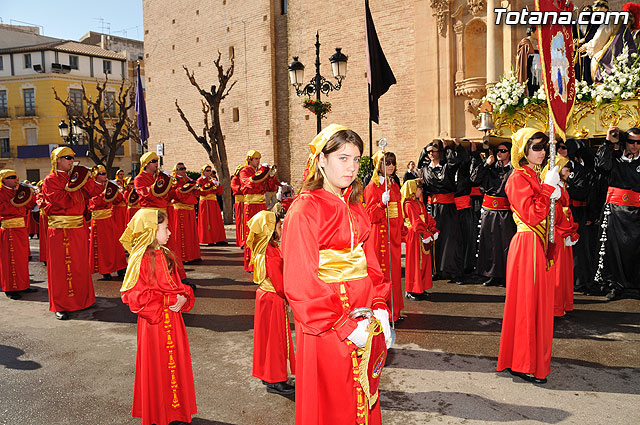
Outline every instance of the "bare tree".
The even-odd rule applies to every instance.
[[[84,131],[88,148],[88,155],[96,165],[104,165],[111,179],[116,174],[112,166],[118,149],[130,138],[138,140],[136,123],[131,117],[129,113],[134,104],[132,95],[134,85],[128,84],[123,79],[117,92],[107,91],[108,79],[103,82],[96,81],[96,97],[88,96],[83,82],[82,87],[82,98],[87,107],[85,112],[81,105],[76,105],[69,96],[63,100],[53,88],[55,99],[65,106],[69,120],[75,120],[77,126]]]
[[[218,51],[218,56],[214,63],[217,69],[218,87],[212,84],[210,92],[202,89],[194,77],[194,72],[183,66],[190,83],[195,87],[204,99],[201,98],[203,118],[203,127],[200,135],[196,132],[176,100],[175,103],[177,110],[189,131],[200,145],[202,145],[218,173],[218,178],[222,184],[223,188],[224,224],[231,224],[233,220],[233,201],[230,183],[231,179],[224,137],[220,123],[220,104],[227,96],[237,81],[234,81],[228,86],[234,71],[234,57],[230,56],[230,64],[226,71],[221,63],[221,53]]]

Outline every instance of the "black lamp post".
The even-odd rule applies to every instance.
[[[66,144],[71,145],[75,145],[79,144],[79,140],[80,130],[77,126],[75,121],[70,121],[70,126],[62,119],[58,126],[60,135],[62,137]]]
[[[301,88],[304,78],[304,65],[298,60],[298,56],[293,56],[293,61],[288,66],[290,81],[298,96],[305,95],[310,97],[315,93],[317,102],[321,102],[321,93],[327,95],[334,90],[340,90],[342,81],[346,77],[347,63],[348,57],[341,52],[341,48],[335,48],[336,52],[328,59],[331,62],[333,75],[337,80],[337,84],[332,83],[320,74],[320,51],[319,34],[317,31],[315,47],[316,45],[316,74],[310,82]],[[321,118],[320,114],[316,114],[317,120],[317,132],[319,133],[322,129]]]

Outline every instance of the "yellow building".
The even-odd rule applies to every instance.
[[[62,99],[69,97],[81,112],[88,106],[82,101],[82,83],[86,89],[88,96],[96,96],[96,81],[104,82],[108,76],[107,99],[117,94],[122,78],[128,79],[127,57],[123,54],[101,48],[93,45],[47,37],[13,28],[0,27],[0,169],[7,168],[15,169],[22,180],[37,181],[44,178],[50,171],[50,152],[59,145],[65,144],[59,133],[58,126],[62,120],[69,120],[64,106],[54,98],[54,88]],[[131,170],[131,147],[136,148],[132,143],[125,143],[116,156],[113,166],[122,168],[127,172]],[[87,146],[83,134],[79,134],[77,142],[72,148],[83,165],[91,166],[95,165],[87,155]],[[115,105],[112,113],[115,117]]]

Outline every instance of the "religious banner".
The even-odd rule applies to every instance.
[[[553,118],[555,133],[566,140],[566,131],[570,115],[573,108],[576,93],[575,86],[575,76],[572,28],[570,24],[558,24],[548,23],[537,26],[538,42],[543,74],[543,78],[547,101],[550,111],[550,116]],[[536,10],[545,13],[554,12],[559,14],[573,11],[573,4],[564,0],[536,0],[535,4]]]

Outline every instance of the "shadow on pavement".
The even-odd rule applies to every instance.
[[[196,284],[198,288],[203,287],[222,286],[250,286],[248,287],[258,286],[250,279],[252,279],[251,275],[247,273],[247,280],[238,281],[233,279],[216,277],[211,279],[195,278],[188,277],[189,281],[194,284]],[[196,291],[196,296],[198,296],[198,289]]]
[[[572,416],[569,412],[559,409],[536,406],[527,406],[498,402],[478,395],[456,392],[447,392],[439,391],[412,393],[380,390],[381,409],[392,411],[421,412],[430,412],[443,415],[462,418],[467,420],[484,421],[488,423],[509,422],[515,422],[525,420],[530,420],[543,423],[556,424]]]
[[[218,332],[243,332],[253,329],[254,325],[254,315],[244,315],[240,314],[231,316],[210,314],[197,314],[183,313],[184,322],[187,327],[194,327],[206,329]]]
[[[206,419],[200,418],[194,417],[196,418],[192,418],[192,420],[191,425],[237,425],[235,424],[224,422],[214,421]]]
[[[12,346],[0,345],[0,365],[4,365],[7,369],[24,370],[34,370],[43,367],[38,363],[34,361],[25,361],[17,359],[26,353],[23,350]]]
[[[207,288],[207,287],[198,285],[198,287],[196,290],[196,298],[208,298],[231,299],[255,299],[255,290],[249,289],[242,290],[224,289],[219,289]],[[252,285],[255,286],[257,289],[257,285]],[[197,283],[192,281],[193,283]]]

